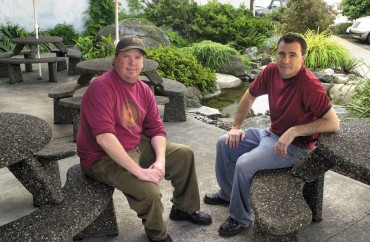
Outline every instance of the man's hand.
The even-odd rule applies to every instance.
[[[275,145],[274,151],[282,157],[286,157],[287,156],[287,152],[288,146],[292,143],[296,136],[295,136],[293,131],[291,130],[293,129],[289,129],[280,137]]]
[[[240,141],[246,140],[245,139],[245,133],[242,129],[232,128],[227,134],[227,135],[226,139],[225,144],[229,146],[229,148],[237,148],[239,145]]]
[[[136,174],[136,176],[139,180],[151,182],[155,183],[158,187],[160,186],[160,182],[163,178],[160,171],[156,168],[152,168],[152,166],[146,169],[142,168],[139,173]]]
[[[160,178],[160,180],[164,179],[165,173],[165,162],[161,162],[157,161],[153,163],[149,168],[150,169],[154,169],[156,171]]]

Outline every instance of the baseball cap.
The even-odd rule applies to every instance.
[[[125,36],[120,39],[116,46],[116,53],[129,50],[132,49],[138,49],[142,51],[144,55],[147,55],[145,51],[145,46],[142,40],[141,39],[134,35],[129,35],[131,36]]]

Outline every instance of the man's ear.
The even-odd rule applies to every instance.
[[[305,62],[305,61],[307,57],[306,53],[305,55],[302,56],[302,63]]]

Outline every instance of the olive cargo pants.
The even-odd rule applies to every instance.
[[[166,238],[167,234],[167,227],[163,220],[163,208],[160,190],[154,183],[140,180],[119,165],[109,157],[106,157],[85,171],[88,176],[95,180],[112,186],[123,192],[127,199],[131,209],[133,209],[141,219],[148,237],[154,240],[162,240]],[[181,210],[189,212],[194,212],[200,210],[200,203],[199,192],[195,168],[194,155],[189,146],[167,142],[166,151],[165,180],[170,180],[174,188],[172,201],[175,207]],[[155,160],[155,154],[151,146],[150,139],[142,135],[140,146],[133,150],[128,152],[129,156],[143,168],[149,167]]]

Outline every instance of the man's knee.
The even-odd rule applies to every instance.
[[[147,185],[143,186],[140,193],[141,193],[139,200],[141,200],[143,204],[147,204],[150,205],[154,203],[157,203],[161,201],[161,195],[160,191],[156,186],[155,184],[149,183]]]

